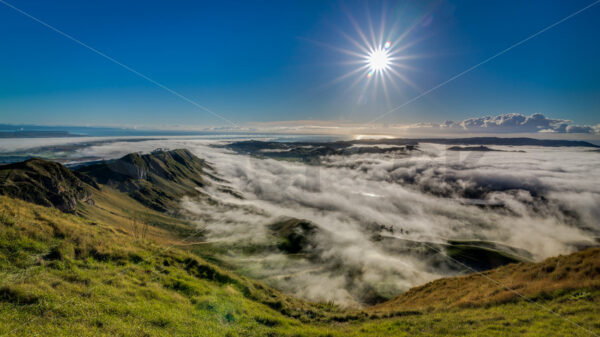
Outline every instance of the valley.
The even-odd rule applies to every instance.
[[[356,241],[321,221],[328,218],[300,217],[298,213],[281,213],[264,203],[249,202],[252,197],[212,160],[200,159],[191,150],[156,150],[70,167],[39,158],[0,167],[0,224],[2,232],[2,279],[0,287],[0,334],[21,335],[24,331],[48,335],[126,335],[281,336],[366,336],[453,335],[491,335],[522,334],[535,335],[552,327],[558,335],[580,334],[589,335],[600,332],[597,322],[600,279],[600,250],[592,242],[578,242],[572,253],[544,260],[529,250],[481,238],[435,240],[411,237],[411,229],[372,222],[351,233],[360,233],[362,254],[386,254],[355,262],[346,260]],[[464,203],[464,210],[486,209],[493,212],[506,212],[506,206]],[[317,162],[334,167],[338,165],[325,154]],[[385,154],[407,156],[405,148]],[[338,291],[327,301],[324,291]],[[390,264],[364,266],[366,261]],[[416,145],[409,151],[423,151]]]

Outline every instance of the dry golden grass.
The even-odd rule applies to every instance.
[[[573,254],[550,258],[540,263],[521,263],[508,265],[489,271],[458,277],[440,279],[412,289],[394,299],[371,308],[370,311],[376,312],[385,311],[446,309],[456,307],[472,307],[510,302],[520,299],[520,294],[531,300],[546,296],[554,292],[583,288],[600,288],[600,248],[593,248]]]
[[[154,243],[167,246],[179,244],[184,238],[186,242],[199,241],[202,231],[186,221],[151,209],[141,204],[126,194],[116,190],[107,186],[102,186],[102,190],[92,190],[92,198],[94,201],[94,205],[84,204],[80,204],[76,213],[85,218],[98,223],[109,223],[114,230],[134,236],[134,221],[139,226],[150,225],[147,227],[148,231],[145,239]]]

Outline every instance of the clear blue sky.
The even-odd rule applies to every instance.
[[[472,0],[367,2],[361,1],[97,1],[40,1],[6,0],[21,9],[237,123],[308,119],[365,122],[419,94],[418,90],[400,82],[398,88],[390,88],[388,103],[380,93],[359,101],[364,82],[352,87],[355,76],[333,83],[335,79],[357,67],[347,63],[352,57],[326,45],[344,49],[357,50],[340,32],[359,38],[348,17],[352,16],[368,32],[368,12],[375,27],[385,18],[388,33],[395,38],[416,22],[415,27],[400,44],[415,43],[406,53],[419,56],[404,62],[413,69],[401,69],[402,75],[426,90],[587,5],[591,0],[519,1]],[[0,3],[0,123],[92,125],[223,125],[222,121],[118,66]],[[526,114],[542,113],[550,117],[570,119],[581,124],[600,123],[600,8],[599,4],[392,114],[384,121],[402,123],[452,120],[514,112]],[[392,32],[393,22],[399,23]]]

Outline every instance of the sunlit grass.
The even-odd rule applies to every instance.
[[[548,308],[582,326],[600,333],[598,321],[600,292],[597,287],[557,289],[534,298],[534,304],[517,300],[501,303],[454,307],[446,309],[429,304],[412,310],[406,305],[379,311],[345,311],[331,304],[310,303],[287,296],[261,284],[222,269],[189,252],[167,245],[175,239],[164,236],[164,229],[154,228],[146,241],[134,238],[128,227],[128,216],[116,205],[146,213],[118,193],[111,196],[120,200],[111,203],[109,191],[97,203],[105,210],[83,209],[86,218],[0,196],[0,335],[19,336],[163,336],[167,335],[190,336],[413,336],[417,335],[482,336],[530,335],[535,336],[585,334],[585,330],[580,329],[558,316],[541,309],[538,304]],[[175,226],[185,226],[161,214],[147,213],[158,216],[154,220]]]

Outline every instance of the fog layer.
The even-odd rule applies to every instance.
[[[594,244],[600,230],[600,153],[581,148],[496,147],[494,152],[448,151],[443,145],[421,144],[416,151],[323,157],[320,165],[308,165],[301,162],[254,158],[211,146],[216,141],[168,139],[128,143],[111,143],[79,149],[75,156],[113,158],[135,151],[149,151],[155,148],[188,148],[199,157],[207,159],[229,186],[243,195],[243,200],[218,188],[216,182],[204,189],[209,198],[183,199],[181,205],[186,214],[206,230],[205,240],[229,248],[222,252],[223,259],[238,267],[241,272],[260,279],[281,289],[311,300],[335,302],[348,305],[364,303],[380,297],[387,298],[437,277],[469,271],[449,268],[400,249],[406,242],[445,243],[449,240],[478,240],[498,243],[525,251],[528,259],[539,260]],[[277,249],[277,241],[270,226],[285,217],[306,219],[318,228],[303,253],[292,256]],[[376,237],[397,241],[384,245]],[[243,247],[263,247],[250,250]]]

